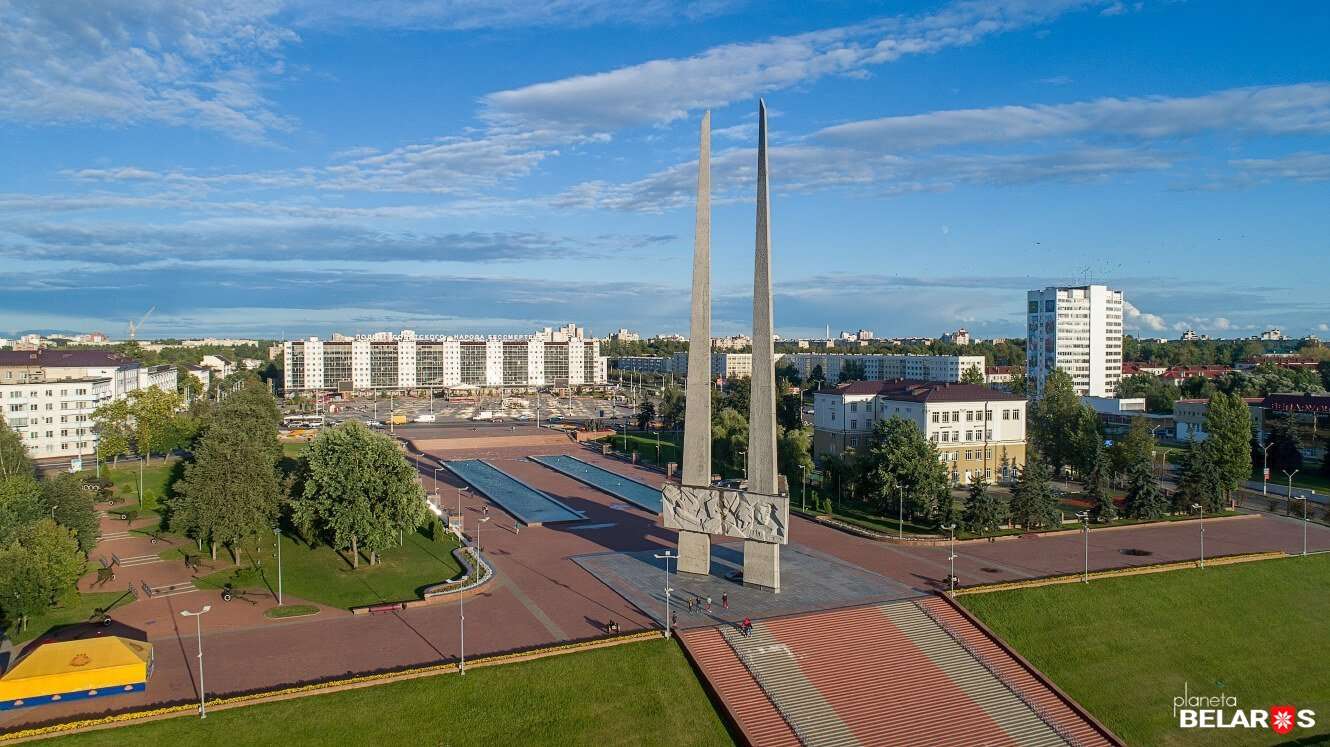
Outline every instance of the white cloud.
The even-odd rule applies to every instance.
[[[1146,150],[1082,148],[1038,154],[955,155],[908,158],[892,155],[869,155],[849,149],[797,144],[770,148],[771,174],[776,192],[808,192],[839,188],[851,189],[882,195],[948,190],[967,185],[1013,185],[1052,181],[1094,181],[1116,173],[1162,170],[1172,166],[1169,157]],[[696,181],[696,161],[674,165],[635,181],[615,184],[603,181],[584,182],[549,200],[554,207],[659,212],[692,204]],[[735,148],[712,154],[712,185],[715,202],[751,199],[756,157],[755,150]]]
[[[1107,138],[1157,139],[1187,136],[1214,130],[1275,135],[1330,132],[1330,83],[1307,83],[1291,85],[1231,89],[1194,97],[1171,98],[1165,97],[1107,98],[1067,104],[1032,106],[1004,106],[979,109],[951,110],[851,122],[826,128],[812,135],[813,140],[853,147],[899,150],[978,143],[1005,143],[1091,135]]]
[[[1325,332],[1330,332],[1330,323],[1319,323],[1316,327],[1318,331]]]
[[[1124,301],[1124,309],[1127,319],[1124,325],[1126,328],[1136,330],[1163,331],[1168,329],[1168,323],[1159,315],[1143,312],[1130,303]]]
[[[53,0],[18,0],[0,3],[0,119],[30,123],[74,123],[106,121],[118,124],[154,123],[210,129],[240,140],[259,142],[291,126],[290,120],[276,113],[262,91],[272,71],[280,70],[282,47],[299,40],[295,33],[273,21],[278,4],[261,0],[101,0],[97,2],[61,2]]]
[[[290,5],[296,24],[304,26],[342,26],[461,30],[524,27],[581,27],[603,24],[624,25],[697,20],[726,13],[743,4],[743,0],[641,0],[626,4],[617,0],[361,0],[354,2],[319,0],[294,0]]]
[[[1303,182],[1325,181],[1330,179],[1330,153],[1301,152],[1278,158],[1260,159],[1241,159],[1230,161],[1230,165],[1239,171],[1242,179],[1249,181],[1265,181],[1277,178]]]
[[[943,49],[972,44],[980,39],[1046,21],[1069,9],[1097,3],[1085,0],[960,0],[927,15],[880,19],[864,23],[757,42],[721,45],[687,58],[659,59],[602,73],[582,75],[489,94],[482,99],[487,119],[499,125],[566,129],[578,131],[606,131],[625,127],[666,123],[686,117],[690,111],[721,106],[829,76],[862,73],[868,68],[907,56],[933,53]]]

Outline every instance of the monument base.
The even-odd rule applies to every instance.
[[[778,593],[780,589],[780,544],[745,539],[743,559],[743,582],[745,586],[763,588]]]
[[[678,552],[677,571],[681,573],[689,573],[701,575],[709,575],[711,564],[711,546],[710,537],[707,533],[680,530],[678,538]]]

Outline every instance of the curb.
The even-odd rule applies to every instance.
[[[821,514],[806,513],[792,509],[790,513],[845,533],[883,543],[906,546],[921,546],[934,547],[948,545],[951,541],[946,537],[931,535],[914,535],[903,538],[871,530]],[[961,545],[1010,541],[1030,537],[1053,536],[1080,531],[1079,526],[1059,529],[1044,530],[956,540],[955,545]],[[1111,526],[1091,527],[1090,532],[1101,532],[1187,524],[1197,522],[1199,517],[1173,520],[1158,520]],[[1234,514],[1236,515],[1205,517],[1205,521],[1214,522],[1232,520],[1261,518],[1260,514]]]
[[[989,584],[958,588],[951,593],[955,596],[960,596],[1074,583],[1081,583],[1085,577],[1081,574],[1067,574],[1040,578]],[[1195,568],[1199,567],[1197,561],[1178,561],[1173,562],[1095,571],[1088,573],[1089,580],[1103,579],[1150,574]],[[1205,564],[1219,566],[1290,557],[1285,552],[1267,552],[1220,556],[1206,559]]]

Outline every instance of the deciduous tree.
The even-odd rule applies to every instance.
[[[921,518],[936,521],[941,502],[950,498],[947,473],[935,447],[914,424],[902,418],[894,416],[888,420],[876,422],[865,449],[856,456],[855,463],[860,495],[872,499],[884,513],[894,508],[903,491],[905,513],[912,519]]]
[[[293,517],[302,530],[315,532],[329,540],[335,548],[351,550],[353,567],[357,567],[361,547],[368,550],[371,565],[377,563],[381,552],[397,543],[399,532],[412,531],[424,521],[427,510],[423,490],[416,479],[416,471],[391,439],[354,421],[322,431],[311,443],[307,459],[308,467],[302,495],[293,502]]]
[[[1219,392],[1210,398],[1205,419],[1205,429],[1209,435],[1206,442],[1213,451],[1214,462],[1221,487],[1226,497],[1250,477],[1252,466],[1250,445],[1252,437],[1251,419],[1247,405],[1239,395]]]
[[[72,530],[59,526],[49,516],[25,526],[16,538],[0,548],[0,608],[6,619],[19,623],[20,629],[25,629],[29,618],[40,613],[73,588],[86,567],[86,556],[80,551]]]
[[[80,550],[86,554],[90,553],[100,537],[100,520],[95,506],[96,484],[87,485],[80,475],[64,473],[41,481],[41,488],[47,515],[53,515],[57,523],[73,531]]]

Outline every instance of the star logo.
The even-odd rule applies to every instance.
[[[1286,734],[1292,730],[1294,723],[1295,711],[1292,706],[1274,706],[1269,709],[1271,729],[1275,732],[1281,735]]]

